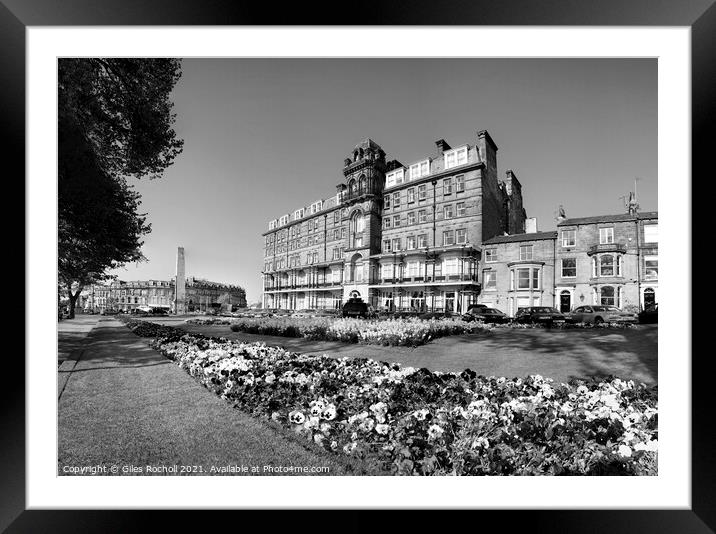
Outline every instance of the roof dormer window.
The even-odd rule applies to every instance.
[[[429,175],[430,173],[430,161],[431,160],[427,159],[420,162],[410,165],[410,181]]]
[[[444,160],[445,169],[449,169],[455,167],[463,165],[467,163],[467,154],[468,148],[466,144],[465,146],[461,147],[448,151],[443,154]]]

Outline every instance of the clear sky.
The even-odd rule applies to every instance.
[[[554,229],[557,207],[563,203],[568,218],[624,212],[622,196],[633,190],[636,176],[641,211],[657,210],[657,61],[650,59],[184,59],[182,77],[173,92],[179,137],[185,140],[184,151],[160,179],[132,181],[143,198],[142,210],[148,213],[153,232],[145,238],[144,255],[150,260],[114,271],[121,279],[168,279],[175,274],[176,247],[185,247],[187,274],[246,287],[249,303],[260,300],[263,262],[263,237],[269,220],[336,193],[336,185],[342,181],[343,160],[358,142],[369,136],[383,148],[389,158],[407,164],[435,153],[435,141],[442,138],[452,145],[476,142],[476,131],[487,129],[498,146],[498,173],[512,169],[522,184],[527,217],[537,217],[539,231]]]

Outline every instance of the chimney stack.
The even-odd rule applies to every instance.
[[[438,154],[441,155],[446,151],[451,150],[451,146],[443,139],[441,139],[435,142],[438,150]]]

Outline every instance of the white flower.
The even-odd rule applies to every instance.
[[[390,427],[386,424],[378,424],[375,426],[375,430],[378,434],[385,435],[389,432]]]
[[[632,454],[631,448],[626,445],[622,444],[623,445],[620,445],[618,449],[618,453],[622,456],[626,457],[630,457]]]
[[[431,440],[437,439],[437,438],[441,437],[444,432],[444,429],[438,425],[431,425],[428,430],[428,438]]]
[[[306,420],[304,414],[299,411],[293,411],[289,413],[289,420],[293,423],[298,425],[303,424]]]
[[[320,417],[326,420],[331,420],[335,419],[337,413],[336,408],[333,404],[330,404],[323,409],[320,414]]]
[[[480,437],[475,440],[474,439],[473,444],[472,443],[473,448],[488,448],[489,446],[489,440],[483,437]]]

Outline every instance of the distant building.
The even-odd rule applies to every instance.
[[[436,310],[459,311],[475,300],[480,291],[478,267],[482,242],[496,235],[524,232],[526,215],[522,201],[521,185],[514,173],[508,170],[504,181],[498,180],[496,144],[486,130],[477,132],[476,144],[465,143],[453,148],[443,139],[437,140],[435,152],[407,165],[395,160],[387,161],[385,151],[369,138],[355,146],[343,167],[344,180],[339,184],[335,195],[298,208],[269,222],[269,229],[264,234],[263,307],[284,309],[337,308],[350,297],[357,296],[379,309],[398,310]]]
[[[86,310],[102,311],[106,309],[119,310],[130,312],[140,306],[146,306],[164,308],[179,314],[187,312],[204,311],[215,308],[227,311],[246,307],[246,290],[240,286],[216,282],[185,275],[185,259],[183,247],[179,247],[177,253],[177,266],[176,275],[171,280],[113,281],[107,284],[96,284],[84,290],[82,307]]]

